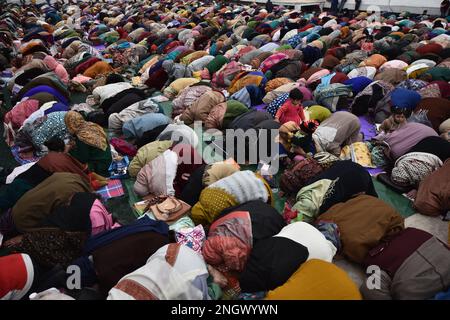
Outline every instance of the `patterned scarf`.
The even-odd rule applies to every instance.
[[[413,152],[405,154],[396,161],[395,166],[392,171],[391,177],[392,181],[400,185],[405,186],[413,185],[414,186],[418,185],[423,179],[437,169],[442,166],[442,161],[438,157],[434,155],[429,153],[419,152]]]
[[[65,118],[65,122],[68,130],[71,134],[76,136],[79,140],[91,146],[95,147],[104,151],[107,149],[108,143],[106,134],[101,126],[92,122],[88,122],[83,119],[82,115],[74,111],[69,111]]]

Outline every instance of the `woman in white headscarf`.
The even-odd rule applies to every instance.
[[[146,265],[129,274],[124,277],[109,291],[108,300],[210,300],[208,293],[207,279],[209,275],[206,264],[202,256],[188,247],[180,244],[172,243],[161,248],[149,258]]]

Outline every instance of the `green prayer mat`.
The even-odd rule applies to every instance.
[[[88,94],[80,92],[75,92],[71,91],[70,94],[71,107],[75,104],[77,104],[84,103],[86,100],[88,96]]]
[[[381,199],[393,207],[405,218],[406,218],[416,213],[410,200],[402,195],[394,191],[390,188],[377,180],[372,176],[373,183],[379,198]]]
[[[10,147],[6,144],[5,139],[0,139],[0,155],[1,153],[0,166],[3,167],[13,169],[19,165],[16,161],[12,154]],[[3,138],[4,127],[2,124],[0,127],[0,136],[2,136]]]
[[[130,178],[122,181],[124,189],[127,193],[129,195],[128,200],[128,202],[130,209],[135,217],[139,217],[139,216],[138,212],[134,209],[133,205],[137,202],[141,201],[143,199],[137,195],[134,191],[134,187],[135,179]]]
[[[121,180],[125,194],[124,196],[108,199],[105,205],[107,209],[120,224],[124,225],[129,224],[136,220],[137,216],[134,212],[132,208],[134,203],[141,200],[139,199],[133,190],[134,180],[129,178]]]
[[[158,104],[162,110],[159,110],[163,113],[170,118],[171,118],[173,107],[173,102],[169,100],[170,101],[163,102],[159,102]],[[159,91],[156,91],[150,96],[155,97],[161,95],[163,95],[163,93]]]
[[[12,109],[13,106],[12,105],[11,96],[9,91],[6,85],[5,85],[2,90],[0,101],[1,99],[3,102],[2,108],[5,113]]]

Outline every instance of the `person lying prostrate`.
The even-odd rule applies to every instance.
[[[450,209],[450,181],[449,177],[450,173],[450,160],[446,160],[441,168],[438,169],[426,177],[420,182],[415,200],[414,201],[414,207],[419,213],[430,216],[436,216],[445,215]]]
[[[421,140],[404,155],[397,159],[392,170],[390,180],[400,186],[413,187],[417,188],[424,179],[441,167],[446,160],[450,158],[450,142],[447,141],[438,136],[430,136]]]
[[[202,190],[209,185],[238,171],[239,171],[239,167],[231,163],[221,162],[211,164],[207,165],[203,165],[198,168],[190,175],[188,180],[180,195],[179,199],[188,203],[189,205],[194,206],[199,200]]]
[[[355,142],[361,141],[360,128],[361,124],[357,116],[345,111],[339,111],[334,113],[320,124],[313,134],[313,140],[315,143],[317,152],[326,151],[336,156],[339,156],[341,152],[341,148],[346,145],[349,145]]]
[[[46,142],[47,141],[54,137],[57,137],[61,139],[65,139],[68,134],[68,130],[65,124],[65,119],[67,112],[62,111],[60,112],[54,112],[44,116],[32,122],[24,124],[22,129],[23,133],[31,138],[31,143],[36,150],[37,155],[41,156],[45,154],[43,147]]]
[[[418,141],[416,145],[411,148],[407,153],[415,152],[419,152],[432,154],[439,158],[443,162],[450,158],[450,141],[447,141],[441,137],[434,136],[430,136]]]
[[[309,185],[305,186],[297,193],[296,202],[292,209],[299,214],[295,219],[297,221],[313,222],[320,214],[327,212],[327,210],[336,204],[346,201],[360,194],[366,194],[374,197],[378,196],[369,173],[360,165],[349,160],[337,161],[328,169],[317,175],[309,180]]]
[[[148,113],[141,116],[132,119],[124,123],[122,129],[123,134],[125,138],[130,139],[141,139],[145,132],[152,130],[159,126],[164,125],[171,123],[171,119],[165,115],[161,113]]]
[[[80,162],[69,154],[70,149],[70,145],[66,145],[63,140],[56,137],[54,137],[46,142],[45,146],[48,148],[49,152],[36,163],[39,166],[50,173],[61,172],[66,172],[78,174],[83,178],[90,183],[93,189],[96,190],[108,183],[107,179],[89,170],[88,165]]]
[[[91,192],[92,190],[88,182],[77,174],[69,173],[55,173],[22,196],[12,209],[12,216],[15,226],[19,232],[26,232],[41,226],[41,222],[50,214],[55,207],[65,204],[76,192]]]
[[[106,230],[90,237],[86,242],[83,248],[83,252],[75,260],[73,264],[79,266],[82,274],[81,285],[89,287],[98,285],[100,293],[106,298],[108,291],[118,283],[118,281],[131,272],[145,265],[149,257],[162,247],[170,243],[168,226],[166,222],[151,219],[149,216],[145,215],[143,217],[134,221],[130,224]]]
[[[201,255],[186,246],[180,244],[172,243],[162,247],[152,255],[144,266],[125,276],[110,290],[107,299],[108,300],[211,300],[208,291],[207,279],[209,275],[206,265]]]
[[[438,292],[446,290],[450,285],[450,249],[436,237],[429,233],[415,228],[406,228],[386,242],[381,243],[370,251],[363,263],[364,266],[377,265],[381,270],[380,288],[369,288],[364,280],[361,287],[361,292],[365,299],[374,300],[423,300],[433,298]]]
[[[427,119],[430,121],[434,130],[438,131],[441,123],[450,118],[450,102],[448,99],[440,98],[423,98],[417,106],[415,110],[416,112],[420,112],[422,110],[426,112]]]
[[[0,190],[0,209],[5,210],[11,208],[19,201],[21,197],[44,181],[52,175],[52,173],[35,164],[30,168],[16,177],[12,183],[4,185]]]
[[[330,110],[322,106],[318,105],[311,105],[310,107],[306,108],[305,112],[305,116],[306,120],[315,120],[319,122],[320,123],[322,122],[331,116],[331,114],[332,114]]]
[[[67,153],[69,146],[65,145],[64,141],[56,137],[55,137],[46,142],[45,146],[48,148],[49,152],[36,163],[49,172],[69,172],[78,174],[84,178],[89,181],[88,175],[87,174],[88,170],[88,166],[80,162]]]
[[[206,262],[221,272],[241,272],[244,268],[253,246],[262,240],[273,236],[279,233],[286,224],[275,209],[262,201],[257,200],[255,201],[250,201],[244,204],[225,209],[220,215],[212,224],[209,230],[208,236],[201,251]]]
[[[138,195],[143,197],[150,194],[159,195],[169,195],[179,197],[185,186],[188,182],[190,175],[199,167],[204,163],[202,158],[192,146],[188,144],[176,144],[170,150],[166,150],[163,154],[154,159],[148,163],[141,169],[137,175],[133,190]]]
[[[93,236],[102,232],[115,228],[120,227],[120,224],[113,222],[113,217],[107,210],[99,199],[101,197],[93,193],[82,192],[84,193],[75,193],[68,204],[56,207],[46,219],[42,223],[43,225],[51,227],[56,227],[62,230],[69,231],[75,231],[86,232]]]
[[[199,200],[191,209],[191,216],[194,222],[198,224],[209,225],[224,209],[248,202],[254,200],[262,200],[263,202],[272,203],[273,199],[272,191],[270,187],[264,179],[250,170],[238,171],[225,178],[218,180],[210,185],[201,192]]]
[[[69,111],[65,118],[68,132],[74,137],[71,143],[72,147],[69,152],[69,154],[79,161],[88,165],[90,171],[94,172],[104,177],[109,177],[108,169],[112,161],[111,150],[106,134],[102,127],[94,123],[90,122],[84,120],[82,115],[74,111]]]
[[[266,300],[362,300],[361,293],[356,285],[346,272],[332,263],[316,259],[311,259],[301,265],[299,269],[288,279],[286,283],[269,292],[266,297]]]
[[[337,248],[333,244],[333,243],[326,239],[324,235],[316,228],[310,224],[303,222],[296,222],[289,224],[285,227],[276,235],[273,237],[283,237],[288,238],[297,242],[301,244],[307,248],[309,254],[307,260],[314,259],[318,259],[329,262],[332,262],[333,258],[337,251]]]
[[[336,243],[340,242],[341,246],[340,253],[349,260],[358,263],[362,263],[368,252],[385,239],[403,230],[404,226],[404,218],[392,207],[380,199],[367,195],[360,195],[345,202],[339,203],[333,206],[323,214],[318,217],[315,223],[322,232],[328,234],[327,238],[332,239]]]
[[[252,293],[272,290],[284,284],[303,263],[307,261],[309,254],[308,248],[291,238],[288,234],[281,236],[276,236],[262,240],[256,244],[253,248],[243,271],[239,276],[239,284],[241,292],[248,293]]]
[[[375,137],[375,142],[381,143],[381,144],[386,146],[385,154],[392,160],[396,160],[406,153],[416,144],[420,141],[425,138],[439,135],[431,128],[423,124],[419,123],[408,122],[402,126],[398,129],[385,135],[382,135]]]

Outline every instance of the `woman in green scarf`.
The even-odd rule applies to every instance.
[[[72,150],[68,153],[79,161],[88,165],[89,170],[105,177],[109,177],[109,167],[112,161],[111,150],[105,133],[102,127],[94,123],[85,121],[82,116],[82,115],[74,111],[69,111],[65,117],[65,121],[68,132],[75,138],[72,142]]]

